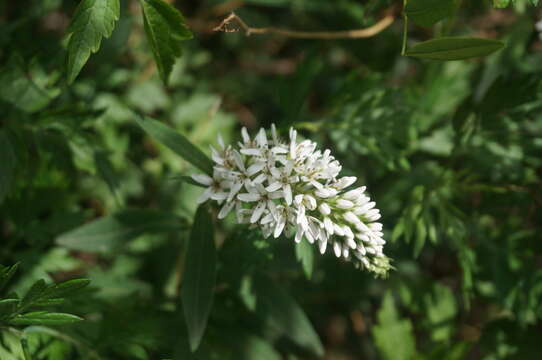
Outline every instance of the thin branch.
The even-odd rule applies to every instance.
[[[296,31],[272,27],[258,28],[252,27],[246,24],[239,16],[232,12],[220,25],[213,29],[213,31],[232,32],[237,32],[242,29],[248,37],[253,34],[276,34],[292,38],[307,39],[339,39],[348,38],[353,39],[362,38],[366,38],[374,36],[386,29],[394,22],[394,17],[391,15],[387,15],[375,24],[367,28],[361,29],[342,31],[330,32],[326,31],[320,32],[314,32]]]

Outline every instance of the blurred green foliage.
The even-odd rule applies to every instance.
[[[0,265],[0,360],[134,359],[428,359],[539,359],[542,328],[542,68],[542,40],[535,26],[541,14],[535,0],[438,2],[409,0],[406,46],[414,52],[418,43],[452,36],[504,41],[506,47],[486,57],[450,62],[402,57],[403,28],[402,1],[310,0],[183,1],[141,0],[50,0],[26,2],[0,1]],[[333,152],[342,163],[344,174],[358,176],[382,210],[387,252],[395,268],[387,280],[375,279],[328,254],[321,256],[306,242],[297,245],[283,237],[269,242],[256,232],[228,221],[214,223],[214,237],[207,212],[194,218],[199,189],[183,178],[207,166],[201,159],[220,132],[228,143],[238,140],[241,125],[253,131],[274,123],[284,134],[291,125]],[[306,40],[277,36],[211,32],[232,9],[251,26],[334,32],[371,26],[387,12],[395,13],[394,24],[377,35],[366,39]],[[155,119],[183,137],[179,144],[195,144],[195,149],[175,148],[177,137],[166,136],[165,147],[142,131],[142,115]],[[65,284],[85,286],[87,281],[74,278],[89,278],[92,285],[75,294],[54,293]],[[196,271],[200,266],[205,280],[194,281]]]

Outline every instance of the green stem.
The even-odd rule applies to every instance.
[[[404,12],[404,8],[406,5],[406,0],[404,0],[403,3],[403,33],[402,46],[401,55],[404,56],[405,56],[407,47],[407,42],[408,24],[408,19],[406,13]]]

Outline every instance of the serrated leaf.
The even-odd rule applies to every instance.
[[[409,319],[405,320],[400,319],[396,309],[392,295],[388,292],[384,297],[381,307],[377,314],[378,323],[373,329],[373,334],[376,345],[381,355],[383,360],[410,360],[415,358],[416,352],[415,342],[412,325]]]
[[[404,11],[408,19],[421,26],[429,27],[441,20],[452,15],[455,7],[455,0],[409,0],[405,6]]]
[[[64,313],[51,313],[43,311],[38,311],[19,315],[9,320],[9,323],[15,325],[63,325],[77,322],[85,320],[75,315]]]
[[[296,258],[301,262],[304,273],[309,280],[312,276],[314,265],[314,251],[313,247],[306,239],[302,239],[301,242],[295,245]]]
[[[280,286],[271,280],[263,276],[258,276],[253,280],[252,289],[256,298],[255,312],[266,330],[288,339],[298,346],[310,352],[319,357],[324,356],[324,348],[316,332],[303,310],[289,294],[284,291]]]
[[[190,347],[193,352],[198,348],[204,333],[206,327],[209,314],[212,306],[216,276],[216,264],[217,258],[214,240],[214,230],[211,216],[205,206],[200,206],[197,210],[189,240],[188,248],[186,253],[181,296],[185,318],[188,330]]]
[[[442,37],[417,44],[407,51],[406,56],[410,56],[438,60],[459,60],[488,55],[500,49],[505,45],[502,41],[479,38],[447,37]]]
[[[167,85],[168,79],[176,59],[181,56],[182,42],[193,37],[187,26],[184,18],[180,12],[168,3],[161,0],[140,0],[142,9],[145,32],[148,40],[162,81]]]
[[[157,233],[177,231],[181,228],[182,223],[178,217],[170,213],[151,210],[131,209],[108,216],[99,219],[63,234],[56,239],[57,244],[73,250],[93,252],[104,252],[112,250],[122,245],[128,241],[136,238],[144,233]]]
[[[147,117],[138,117],[137,119],[138,123],[149,135],[181,156],[182,158],[211,176],[212,174],[213,163],[205,154],[194,145],[184,136],[160,122]]]
[[[120,13],[120,7],[119,0],[83,0],[78,6],[73,17],[73,19],[68,31],[71,35],[68,43],[67,56],[67,75],[68,83],[72,83],[88,60],[92,52],[95,53],[99,50],[102,39],[111,36],[115,26],[115,22],[119,19]]]

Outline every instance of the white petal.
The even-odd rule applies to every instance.
[[[286,184],[283,189],[284,193],[284,197],[286,201],[287,205],[291,205],[292,201],[292,193],[291,186],[288,184]]]
[[[227,199],[228,197],[228,193],[224,192],[213,192],[211,195],[211,199],[215,200],[216,201],[222,201]]]
[[[231,153],[233,153],[233,158],[238,168],[243,172],[245,171],[245,166],[242,158],[240,153],[236,150],[235,150]]]
[[[240,149],[241,154],[247,155],[250,156],[260,156],[262,155],[262,151],[260,149],[250,148]]]
[[[208,188],[198,197],[197,202],[199,204],[203,203],[206,201],[210,198],[212,193],[212,189],[210,188]]]
[[[341,209],[349,209],[353,207],[355,205],[351,201],[343,199],[338,199],[336,203],[336,206]]]
[[[222,137],[219,133],[217,136],[217,141],[222,149],[225,149],[225,145]]]
[[[254,179],[252,181],[253,184],[260,184],[264,182],[267,178],[267,176],[265,174],[261,173]]]
[[[282,186],[282,184],[278,182],[273,182],[275,183],[272,183],[265,189],[269,192],[273,192],[279,190]]]
[[[258,221],[263,213],[266,207],[266,205],[264,202],[260,202],[256,207],[253,212],[250,221],[252,223],[254,223]]]
[[[321,241],[319,243],[319,250],[321,254],[324,254],[326,250],[328,241],[326,240],[328,239]]]
[[[277,238],[279,237],[283,230],[285,226],[285,220],[282,216],[277,222],[274,232],[274,237]]]
[[[203,174],[193,174],[191,177],[193,180],[199,183],[204,185],[209,186],[214,182],[213,178]]]
[[[340,257],[342,252],[342,251],[341,247],[339,243],[335,242],[334,244],[333,242],[333,249],[336,257]]]
[[[218,218],[221,219],[225,218],[231,211],[233,208],[235,204],[235,202],[231,201],[230,202],[226,202],[224,206],[221,209],[218,215]]]
[[[327,216],[328,215],[331,213],[331,210],[328,204],[326,203],[321,203],[319,207],[319,209],[322,214]]]
[[[261,162],[257,162],[253,164],[249,166],[249,167],[247,170],[247,175],[252,176],[259,172],[260,171],[265,167],[265,163]]]
[[[246,127],[242,127],[241,132],[242,138],[244,143],[246,144],[250,143],[250,138],[247,131]]]
[[[239,182],[235,182],[231,187],[230,192],[228,196],[228,201],[231,201],[240,190],[242,188],[243,184]]]
[[[260,195],[256,193],[241,193],[243,194],[238,194],[237,197],[240,201],[247,202],[255,202],[260,200]]]

